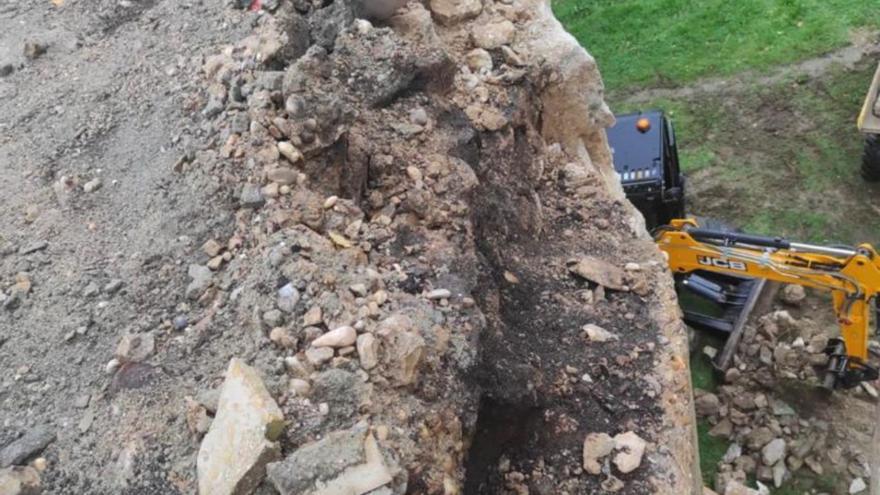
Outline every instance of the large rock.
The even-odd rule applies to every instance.
[[[781,438],[776,438],[762,448],[762,459],[765,465],[772,466],[785,456],[786,448],[785,440]]]
[[[29,458],[38,454],[56,438],[54,431],[47,425],[42,425],[33,428],[16,440],[3,447],[0,451],[0,468],[5,468],[11,466],[25,463]]]
[[[382,107],[393,101],[395,97],[407,89],[412,83],[419,73],[417,65],[419,59],[410,44],[406,42],[389,29],[376,29],[367,36],[360,36],[352,31],[345,31],[339,35],[335,49],[337,53],[341,53],[349,56],[340,70],[346,70],[358,75],[354,84],[348,86],[347,90],[355,94],[367,104],[374,107]]]
[[[601,473],[602,466],[601,459],[610,454],[614,447],[614,440],[607,433],[591,433],[586,436],[583,446],[583,468],[590,474],[597,475]]]
[[[507,20],[489,23],[478,27],[473,31],[471,35],[475,45],[480,48],[487,50],[497,49],[504,45],[508,45],[513,41],[516,29],[513,23]]]
[[[847,493],[852,494],[856,494],[864,492],[867,488],[867,484],[865,483],[864,479],[860,478],[856,478],[852,480]]]
[[[206,266],[193,264],[189,266],[188,274],[192,280],[186,289],[186,295],[188,299],[194,300],[199,298],[211,284],[213,275],[210,269]]]
[[[627,287],[624,284],[624,271],[616,266],[597,258],[589,256],[586,256],[569,262],[569,269],[573,274],[610,289],[615,290],[623,290]]]
[[[361,366],[365,370],[369,370],[375,367],[379,361],[379,342],[371,333],[365,333],[358,336],[356,342],[357,351]]]
[[[386,351],[383,356],[383,360],[390,372],[391,378],[396,385],[403,386],[414,383],[418,376],[419,366],[423,360],[425,348],[425,340],[415,332],[401,331],[395,331],[385,336],[385,343],[384,347]]]
[[[248,494],[260,483],[265,474],[265,465],[281,456],[279,445],[275,442],[282,432],[284,424],[283,414],[267,390],[257,372],[237,358],[232,358],[221,390],[216,416],[200,447],[197,462],[199,493],[205,495],[219,495]]]
[[[718,414],[720,407],[720,400],[715,394],[709,393],[704,393],[695,399],[695,408],[697,415],[705,417],[712,416]]]
[[[625,474],[631,472],[640,466],[645,450],[647,443],[632,431],[619,434],[614,437],[615,450],[619,450],[612,461],[620,472]]]
[[[40,477],[38,471],[32,467],[28,466],[16,466],[0,470],[0,495],[37,495],[41,493],[40,482]]]
[[[785,286],[782,291],[782,300],[787,304],[795,306],[799,306],[806,298],[806,294],[805,290],[802,286],[790,284]]]
[[[267,470],[269,479],[281,495],[328,495],[333,494],[362,495],[392,482],[392,472],[386,465],[375,438],[367,430],[365,426],[360,425],[347,430],[330,433],[322,439],[302,446],[280,462],[275,462],[268,465]]]
[[[454,24],[475,17],[481,13],[482,9],[482,0],[430,0],[430,8],[433,14],[438,21],[443,24]]]

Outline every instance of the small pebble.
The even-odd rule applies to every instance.
[[[114,358],[107,362],[105,366],[105,372],[108,374],[112,374],[119,368],[120,364],[120,362],[115,358]]]
[[[428,121],[428,116],[426,112],[423,108],[419,107],[414,109],[410,112],[410,119],[412,123],[421,126],[427,125]]]
[[[97,190],[102,187],[102,182],[100,178],[95,178],[90,181],[86,182],[83,186],[83,191],[87,193],[91,193]]]
[[[180,314],[182,315],[175,316],[172,321],[172,325],[175,330],[182,331],[189,325],[188,316]]]
[[[429,292],[426,297],[431,300],[447,299],[451,296],[451,292],[446,289],[436,289]]]

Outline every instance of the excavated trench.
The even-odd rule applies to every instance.
[[[480,402],[477,422],[473,434],[465,465],[466,475],[463,494],[468,495],[476,495],[486,493],[492,493],[489,488],[498,484],[497,473],[503,456],[528,443],[532,432],[540,427],[542,409],[538,406],[530,406],[520,403],[512,403],[499,402],[485,395]]]
[[[598,309],[576,299],[600,289],[595,284],[560,274],[558,260],[581,252],[608,253],[614,246],[595,233],[585,215],[565,209],[553,188],[544,187],[534,168],[543,158],[541,137],[526,123],[504,134],[463,133],[454,154],[468,162],[481,181],[471,200],[475,242],[482,265],[475,295],[487,323],[480,340],[481,365],[473,380],[482,392],[477,419],[466,458],[465,495],[504,493],[525,486],[534,493],[590,493],[603,489],[606,478],[582,474],[581,452],[584,435],[599,430],[614,435],[633,428],[648,441],[653,440],[652,428],[661,424],[663,412],[653,396],[647,396],[642,378],[654,372],[649,349],[655,349],[659,333],[645,302],[633,293],[609,291]],[[598,323],[621,336],[620,340],[591,350],[579,330],[587,323]],[[620,475],[630,493],[651,493],[648,469]],[[590,206],[597,212],[604,207],[608,218],[615,219],[624,213],[623,204],[596,202]],[[556,234],[568,230],[575,235],[564,239]]]

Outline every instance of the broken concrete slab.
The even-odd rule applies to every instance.
[[[361,424],[347,430],[337,431],[329,434],[322,439],[302,446],[282,461],[269,464],[267,470],[269,479],[281,495],[328,495],[333,494],[362,495],[392,482],[392,475],[383,458],[376,440],[367,430],[366,426]]]
[[[266,464],[280,457],[280,447],[276,441],[283,430],[284,422],[283,414],[266,388],[256,370],[234,357],[230,362],[221,390],[216,416],[200,447],[197,462],[199,493],[215,495],[242,495],[250,493],[264,478]]]

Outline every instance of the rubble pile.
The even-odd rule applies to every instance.
[[[537,384],[542,392],[572,396],[607,387],[603,401],[613,401],[615,383],[626,378],[625,367],[653,369],[658,360],[670,360],[669,339],[683,336],[673,308],[664,321],[670,337],[657,335],[656,314],[645,313],[649,284],[665,270],[654,250],[640,235],[638,218],[605,176],[610,168],[602,128],[613,120],[604,104],[594,62],[557,25],[544,2],[465,2],[434,0],[428,4],[387,2],[389,7],[371,11],[355,1],[281,3],[272,15],[263,16],[253,35],[205,59],[203,73],[208,87],[201,111],[211,122],[217,145],[186,155],[177,164],[178,173],[209,169],[234,190],[236,229],[227,237],[204,242],[205,266],[193,265],[187,295],[198,306],[235,303],[259,347],[259,362],[277,363],[289,382],[276,397],[287,427],[281,439],[285,459],[267,464],[268,483],[281,493],[320,493],[323,486],[358,494],[380,488],[379,493],[459,493],[468,476],[490,480],[482,490],[521,492],[537,485],[544,494],[602,483],[621,492],[628,484],[607,471],[601,479],[582,474],[579,430],[597,427],[574,411],[550,421],[568,422],[567,443],[575,447],[542,462],[482,473],[464,471],[477,420],[479,399],[488,389],[475,374],[487,363],[520,357],[480,346],[509,324],[498,319],[498,281],[489,274],[504,264],[503,284],[537,290],[535,282],[520,281],[520,277],[561,277],[572,288],[594,285],[596,290],[569,290],[597,305],[583,314],[583,302],[558,300],[562,293],[539,296],[558,317],[576,309],[579,318],[619,327],[621,321],[641,336],[612,342],[622,355],[598,368],[583,366],[591,360],[578,349],[589,341],[580,339],[558,365],[568,383]],[[657,441],[671,425],[688,431],[687,383],[666,363],[647,398],[631,397],[631,410],[652,412],[617,429],[615,468],[620,477],[639,470],[646,448],[652,461],[629,483],[632,494],[662,484],[692,485],[690,462],[671,450],[650,447],[640,434]],[[582,243],[619,247],[641,262],[618,266],[585,256],[569,271],[561,258],[545,268],[529,251],[540,233],[567,238],[556,257],[586,253]],[[526,383],[536,381],[535,370],[517,369],[503,400],[536,402]],[[539,115],[573,95],[581,115],[560,114],[578,123],[566,129],[550,114]],[[686,421],[663,421],[670,407]],[[539,328],[530,328],[526,341],[541,339]],[[590,373],[612,373],[614,381],[598,375],[592,387]],[[656,401],[679,393],[672,406]],[[581,324],[566,330],[578,336]],[[194,421],[197,436],[206,427]],[[692,449],[686,441],[674,448]]]
[[[876,392],[870,383],[852,390],[837,390],[831,397],[821,389],[821,372],[827,361],[825,346],[836,330],[832,321],[821,324],[806,317],[796,318],[788,311],[804,304],[806,294],[800,286],[786,286],[781,292],[781,300],[789,308],[775,310],[759,318],[756,324],[747,326],[732,365],[725,373],[722,384],[715,393],[695,390],[695,407],[698,417],[706,418],[712,426],[709,435],[729,440],[729,447],[718,467],[715,490],[725,494],[727,485],[737,486],[752,478],[768,486],[780,487],[796,478],[835,480],[835,490],[855,490],[847,493],[863,493],[870,475],[869,452],[863,450],[864,446],[871,445],[874,432],[871,422]],[[821,493],[829,487],[818,485],[809,493]]]

